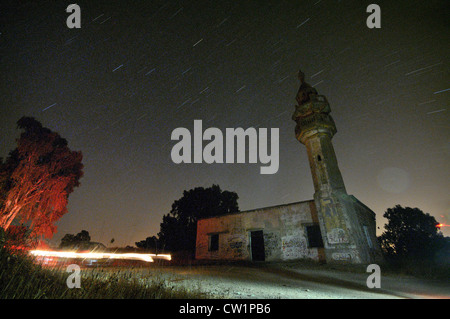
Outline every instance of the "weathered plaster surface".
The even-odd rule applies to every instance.
[[[315,223],[311,213],[311,205],[314,205],[314,201],[306,201],[297,203],[254,210],[212,218],[199,220],[197,227],[197,236],[196,259],[203,259],[251,260],[250,231],[262,230],[264,237],[265,261],[304,259],[318,260],[318,249],[308,247],[306,227]],[[209,251],[209,238],[210,234],[219,234],[219,249],[215,251]]]

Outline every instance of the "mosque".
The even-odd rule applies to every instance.
[[[381,259],[381,250],[376,237],[376,228],[375,213],[354,196],[347,194],[332,142],[333,137],[337,130],[333,119],[330,114],[331,110],[326,97],[317,93],[316,89],[305,82],[303,72],[299,71],[299,79],[301,84],[296,97],[297,103],[292,119],[296,122],[295,133],[297,140],[306,147],[315,191],[313,199],[304,201],[257,209],[197,220],[196,259],[218,260],[282,261],[308,259],[319,262],[334,263],[369,264]]]

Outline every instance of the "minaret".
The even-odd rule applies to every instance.
[[[292,118],[297,124],[295,130],[296,138],[306,147],[315,190],[314,197],[318,213],[320,229],[322,234],[327,262],[365,263],[370,261],[368,242],[365,237],[363,228],[359,221],[354,203],[356,199],[347,194],[332,143],[332,139],[337,130],[334,121],[330,115],[331,109],[325,96],[319,95],[315,89],[305,82],[303,72],[299,71],[299,78],[301,85],[298,91],[296,99],[298,103]]]

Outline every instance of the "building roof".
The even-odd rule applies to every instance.
[[[265,210],[277,208],[281,208],[281,207],[294,205],[303,203],[314,202],[314,201],[312,198],[311,200],[307,200],[296,202],[271,206],[248,210],[231,213],[221,215],[206,217],[200,218],[197,220],[201,220],[213,218],[217,218],[225,216],[240,214],[248,213],[260,210]]]

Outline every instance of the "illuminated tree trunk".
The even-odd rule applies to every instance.
[[[44,127],[33,118],[23,117],[18,122],[18,127],[24,130],[17,142],[17,149],[11,152],[6,162],[2,166],[2,185],[9,185],[2,190],[3,204],[0,208],[0,226],[6,230],[16,218],[23,222],[30,222],[31,235],[43,235],[50,238],[57,228],[53,224],[67,212],[68,196],[79,184],[79,180],[83,174],[82,153],[69,150],[67,141],[54,132]]]
[[[0,219],[0,227],[1,227],[5,230],[7,230],[14,219],[17,215],[20,210],[21,206],[19,206],[12,208],[9,212],[5,212],[5,210],[1,213],[2,217]]]

